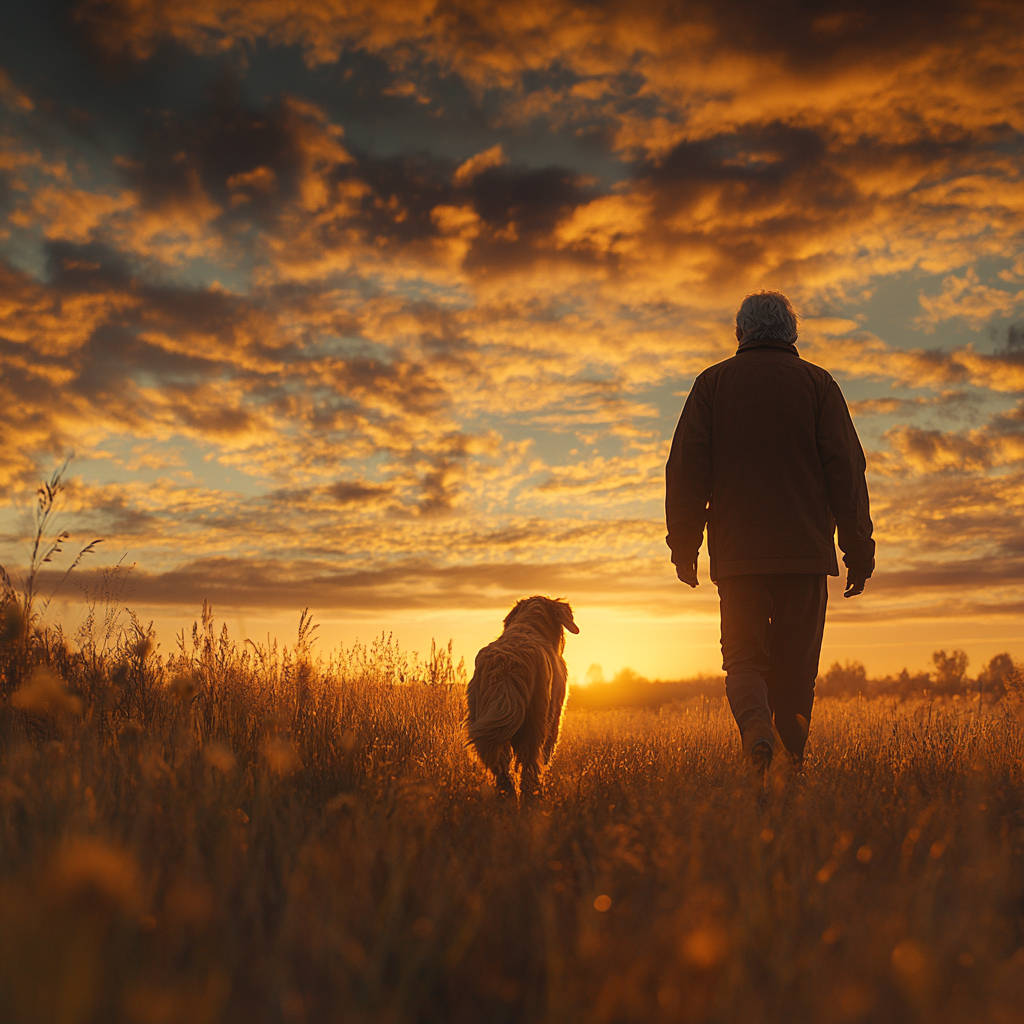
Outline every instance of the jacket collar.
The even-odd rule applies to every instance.
[[[780,340],[765,339],[744,344],[740,344],[737,350],[737,355],[757,349],[773,349],[785,352],[800,358],[799,353],[796,348],[795,344],[784,342]]]

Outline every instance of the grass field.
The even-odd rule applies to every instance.
[[[700,699],[658,711],[569,711],[544,799],[521,810],[500,801],[463,747],[464,679],[443,650],[418,665],[386,640],[324,661],[311,655],[308,628],[294,651],[235,646],[207,617],[173,658],[154,658],[141,629],[124,633],[107,653],[87,644],[74,655],[58,636],[5,644],[0,705],[0,1005],[9,1024],[343,1022],[469,1024],[488,1022],[1018,1022],[1024,1005],[1024,823],[1021,727],[1011,704],[822,699],[816,708],[805,781],[773,768],[767,805],[760,811],[740,766],[733,724],[722,699]]]

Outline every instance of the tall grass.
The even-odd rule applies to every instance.
[[[74,649],[49,633],[0,654],[0,1008],[10,1024],[265,1022],[723,1022],[1016,1022],[1024,1001],[1022,737],[1012,706],[831,699],[817,705],[805,780],[773,768],[768,804],[760,810],[741,766],[731,717],[720,699],[701,699],[663,711],[569,712],[543,801],[521,809],[499,800],[463,744],[464,677],[443,650],[419,664],[386,639],[321,660],[312,654],[309,626],[293,650],[233,642],[207,612],[171,658],[156,658],[141,625],[129,623],[113,644]]]

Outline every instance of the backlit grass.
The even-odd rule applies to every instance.
[[[10,640],[4,650],[0,729],[0,1003],[9,1022],[465,1022],[1018,1021],[1024,1000],[1022,740],[1013,704],[821,700],[815,710],[805,781],[773,768],[767,805],[760,810],[739,762],[734,725],[722,700],[701,699],[661,711],[569,711],[543,801],[521,809],[500,802],[463,745],[464,681],[444,650],[417,664],[387,641],[317,661],[306,633],[292,652],[236,645],[207,618],[172,659],[157,659],[139,629],[106,652],[71,653],[60,639]]]

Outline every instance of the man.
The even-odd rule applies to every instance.
[[[721,604],[721,639],[727,696],[742,737],[744,753],[757,771],[767,771],[773,757],[775,729],[796,765],[801,764],[808,733],[826,611],[826,576],[839,574],[833,538],[836,527],[848,572],[845,598],[861,595],[875,565],[864,454],[840,388],[827,371],[802,359],[796,350],[797,316],[785,294],[764,290],[745,297],[736,315],[737,354],[701,372],[694,382],[675,433],[666,470],[667,540],[680,581],[697,587],[696,560],[707,524],[711,579],[718,584]]]

